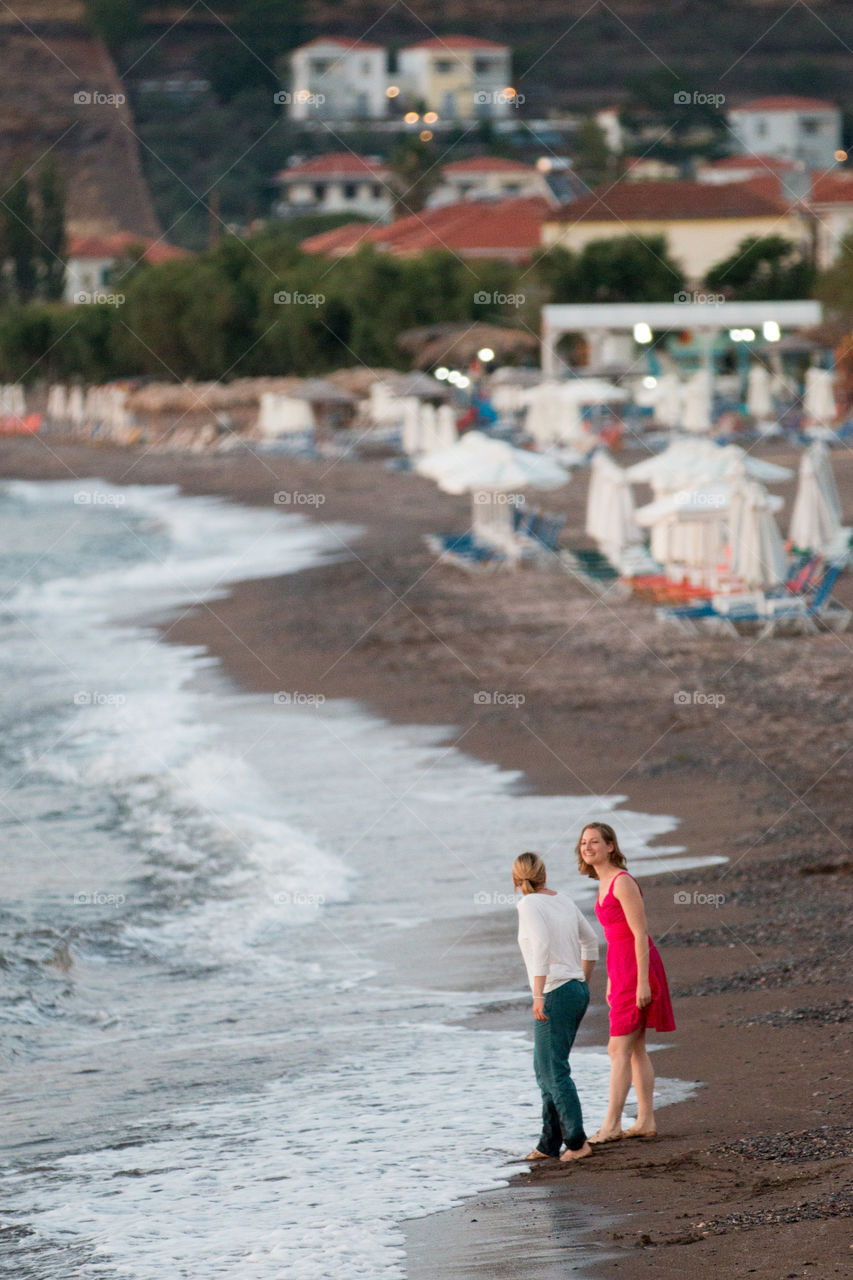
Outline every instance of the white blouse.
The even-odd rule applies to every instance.
[[[571,898],[559,892],[553,895],[539,892],[523,895],[517,903],[519,919],[518,941],[525,963],[531,988],[535,976],[546,975],[545,994],[572,979],[584,981],[581,960],[597,960],[599,952],[598,939],[592,927]]]

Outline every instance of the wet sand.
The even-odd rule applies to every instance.
[[[205,645],[238,684],[252,691],[295,690],[355,699],[395,721],[456,726],[447,742],[525,775],[527,786],[546,793],[626,795],[631,809],[677,815],[681,826],[666,842],[730,859],[725,865],[643,880],[650,925],[670,977],[679,1028],[654,1057],[659,1073],[702,1082],[694,1098],[660,1112],[657,1142],[612,1144],[570,1170],[555,1165],[513,1175],[509,1188],[408,1226],[408,1264],[411,1280],[570,1274],[641,1277],[843,1275],[851,1266],[849,1133],[828,1141],[850,1112],[849,985],[853,864],[851,689],[853,634],[768,639],[686,638],[661,631],[649,604],[596,594],[557,567],[474,574],[436,563],[422,542],[425,533],[468,526],[469,500],[440,494],[431,483],[372,462],[160,454],[3,440],[0,475],[36,478],[104,477],[118,483],[179,483],[185,490],[270,506],[279,491],[322,496],[322,503],[293,505],[310,518],[363,526],[344,561],[279,579],[237,584],[225,599],[190,609],[162,627],[167,640]],[[561,544],[582,546],[586,476],[581,472],[545,505],[569,513]],[[473,974],[493,958],[503,982],[519,974],[514,939],[465,942]],[[594,978],[583,1042],[604,1044],[603,964]],[[853,454],[841,449],[832,454],[848,524],[853,524]],[[481,1016],[515,1029],[528,1026],[529,1008],[523,999]],[[574,831],[567,832],[559,871],[571,884]],[[853,574],[846,574],[835,594],[853,607]],[[761,455],[795,467],[799,456],[763,449]],[[784,529],[796,482],[788,483],[780,521]],[[530,1148],[532,1135],[519,1132],[519,1154]]]

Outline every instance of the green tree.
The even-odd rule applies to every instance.
[[[415,139],[407,139],[393,150],[389,158],[389,166],[392,172],[391,184],[394,191],[394,216],[398,218],[423,210],[429,195],[440,179],[433,149],[428,144]]]
[[[782,237],[775,236],[749,237],[740,243],[734,253],[711,269],[704,280],[709,291],[721,292],[733,300],[787,300],[810,297],[815,277],[814,268],[804,257],[798,245]]]
[[[123,43],[139,36],[142,31],[140,16],[141,5],[138,0],[86,0],[85,8],[87,23],[94,34],[98,36],[111,51],[118,50]]]
[[[39,214],[37,227],[38,241],[36,254],[41,266],[41,291],[47,300],[56,301],[61,299],[64,291],[66,266],[65,223],[65,189],[52,157],[48,157],[40,173],[38,182]]]
[[[594,187],[604,182],[610,174],[612,166],[612,158],[603,130],[593,118],[586,118],[582,123],[575,138],[574,145],[574,163],[577,174],[587,186]]]
[[[817,275],[814,286],[814,295],[829,310],[837,315],[853,318],[853,233],[843,239],[835,262]]]
[[[205,48],[199,55],[201,65],[220,101],[226,102],[247,88],[258,85],[270,89],[270,102],[272,106],[272,93],[280,83],[278,64],[283,55],[298,45],[304,34],[304,0],[246,0],[239,8],[239,15],[225,23],[226,30]]]
[[[26,302],[34,297],[37,285],[37,267],[36,262],[37,242],[34,230],[35,218],[30,198],[29,187],[25,175],[18,175],[2,200],[5,226],[4,238],[8,256],[11,260],[15,295],[20,302]]]
[[[680,267],[669,256],[665,236],[654,236],[642,241],[632,235],[588,243],[577,256],[559,246],[540,255],[536,262],[536,270],[552,301],[568,302],[670,301],[683,286],[683,276]]]

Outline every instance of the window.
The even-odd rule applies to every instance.
[[[309,73],[313,73],[320,76],[324,75],[329,69],[332,63],[327,59],[313,59],[309,64]]]
[[[345,183],[343,187],[343,194],[345,199],[352,200],[356,198],[357,192],[357,184],[353,183]]]
[[[516,182],[509,182],[504,184],[504,192],[508,195],[518,195],[520,191],[520,184]]]
[[[315,200],[321,203],[324,199],[326,194],[326,185],[322,183],[319,183],[314,185],[313,191]]]
[[[474,71],[477,76],[486,76],[499,71],[500,65],[497,60],[488,58],[479,57],[474,60]]]
[[[441,60],[437,60],[434,65],[436,73],[445,75],[453,72],[455,65],[454,61],[443,59]]]
[[[377,183],[372,185],[371,189],[371,193],[374,199],[380,199],[383,193],[383,190],[381,184]]]
[[[820,132],[821,123],[817,118],[802,118],[800,122],[800,129],[803,134],[809,136],[813,136]]]
[[[756,123],[755,132],[758,137],[764,137],[768,134],[767,122],[764,120],[758,120]]]

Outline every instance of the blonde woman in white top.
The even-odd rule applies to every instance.
[[[529,1162],[558,1157],[564,1163],[592,1154],[584,1129],[580,1103],[570,1070],[569,1056],[578,1027],[589,1004],[588,982],[598,955],[598,942],[593,929],[570,898],[547,888],[545,864],[537,854],[528,852],[516,859],[512,867],[513,885],[522,895],[517,904],[519,920],[518,938],[533,994],[534,1036],[534,1071],[543,1097],[542,1132],[535,1148],[526,1158]]]

